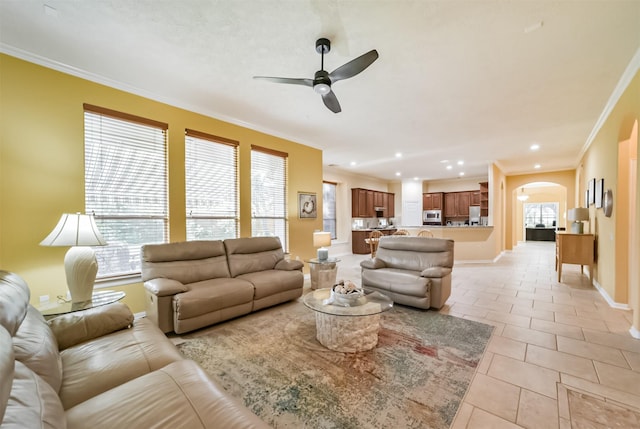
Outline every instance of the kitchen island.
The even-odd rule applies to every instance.
[[[397,231],[397,228],[393,227],[386,227],[388,228],[364,229],[356,229],[352,230],[352,254],[370,254],[370,246],[365,240],[369,238],[371,232],[375,230],[380,231],[384,235],[390,235]]]
[[[498,247],[496,241],[496,232],[493,226],[440,226],[426,225],[424,226],[396,226],[393,228],[382,230],[385,235],[389,235],[397,229],[404,229],[408,231],[411,236],[416,236],[419,230],[426,229],[430,230],[435,238],[441,238],[452,239],[454,242],[454,257],[455,263],[493,263],[499,255]],[[371,229],[365,230],[352,230],[352,248],[356,248],[355,240],[361,241],[363,248],[366,246],[366,251],[358,253],[354,250],[354,254],[364,254],[369,253],[369,248],[363,240],[369,236]]]

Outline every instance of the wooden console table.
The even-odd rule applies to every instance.
[[[594,234],[589,234],[556,233],[556,269],[558,273],[558,282],[561,282],[562,268],[562,263],[579,264],[582,272],[584,264],[589,266],[589,279],[591,284],[593,284],[592,274],[593,276],[594,248]]]

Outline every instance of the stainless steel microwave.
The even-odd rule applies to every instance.
[[[440,224],[442,221],[441,214],[441,210],[424,210],[423,213],[423,223],[435,223]]]

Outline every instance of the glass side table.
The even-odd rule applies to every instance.
[[[49,318],[60,315],[88,309],[114,303],[124,298],[126,294],[121,291],[106,290],[104,291],[94,291],[91,300],[73,303],[70,301],[52,303],[38,307],[38,309],[45,318]]]
[[[305,261],[310,265],[311,290],[326,288],[331,288],[336,283],[337,269],[337,263],[341,260],[337,258],[329,258],[322,261],[316,258],[313,258]]]

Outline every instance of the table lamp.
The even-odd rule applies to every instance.
[[[81,302],[91,300],[98,266],[94,250],[90,246],[98,246],[107,244],[98,229],[93,216],[78,214],[63,214],[52,232],[39,244],[43,246],[72,246],[66,253],[64,260],[66,279],[72,302]]]
[[[328,247],[331,245],[331,232],[323,232],[319,231],[313,233],[313,243],[314,247],[319,247],[317,253],[317,257],[319,261],[326,261],[328,258],[328,249],[325,248],[325,246]]]
[[[571,225],[571,232],[575,234],[583,234],[583,221],[589,221],[589,208],[573,208],[568,211],[568,217],[567,215],[568,220],[573,222]]]

